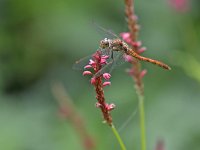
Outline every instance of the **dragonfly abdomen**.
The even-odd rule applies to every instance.
[[[136,58],[137,59],[143,61],[149,62],[156,65],[168,70],[171,70],[171,68],[167,65],[163,63],[163,62],[148,58],[138,55],[137,53],[132,50],[128,49],[126,53],[126,54]]]

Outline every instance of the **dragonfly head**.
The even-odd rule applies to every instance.
[[[106,39],[101,40],[100,43],[100,47],[103,49],[108,48],[110,45],[110,39],[104,38]]]

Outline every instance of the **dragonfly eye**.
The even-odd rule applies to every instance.
[[[105,48],[109,47],[109,41],[106,37],[105,39],[100,41],[100,47],[104,49]]]

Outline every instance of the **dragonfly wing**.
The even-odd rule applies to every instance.
[[[98,32],[104,37],[106,36],[108,38],[112,39],[115,38],[113,39],[119,38],[115,33],[110,30],[106,29],[94,22],[93,23],[95,27],[96,27]]]
[[[113,58],[114,56],[113,60],[114,62],[113,63],[113,67],[115,67],[116,65],[116,67],[121,65],[126,62],[124,58],[124,55],[126,55],[122,52],[112,52],[114,53],[113,56],[114,54]]]
[[[111,56],[111,52],[109,48],[105,48],[107,49],[101,49],[101,55],[106,55]]]
[[[92,54],[91,56],[87,56],[75,62],[75,65],[74,63],[72,68],[75,70],[84,70],[84,67],[90,62],[88,61],[92,58]]]
[[[73,69],[78,70],[84,70],[84,68],[87,64],[88,66],[89,61],[94,58],[93,57],[94,54],[87,56],[75,62],[74,66],[73,64]],[[101,49],[101,56],[106,55],[110,57],[106,60],[109,62],[111,61],[111,56],[110,58],[111,52],[109,49]]]
[[[103,74],[106,73],[111,73],[113,69],[113,61],[111,61],[107,64],[94,75],[94,77],[98,77]]]
[[[121,65],[125,62],[124,57],[124,53],[118,52],[113,52],[113,58],[110,57],[109,61],[108,59],[108,64],[107,64],[94,75],[96,77],[97,77],[105,73],[110,73],[117,67]]]

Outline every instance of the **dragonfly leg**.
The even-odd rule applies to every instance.
[[[113,50],[112,52],[111,50],[111,59],[114,60]]]

